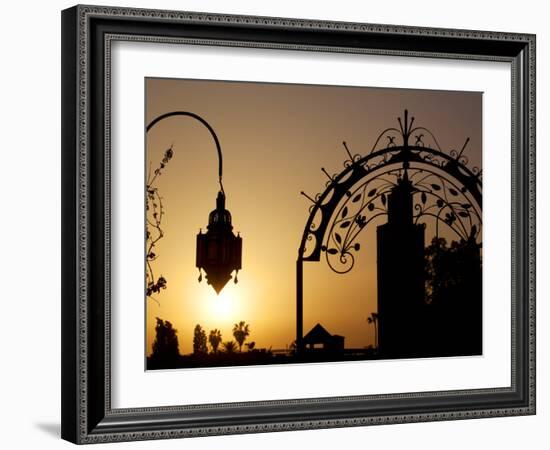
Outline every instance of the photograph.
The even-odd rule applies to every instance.
[[[162,78],[149,77],[144,79],[145,115],[144,245],[145,370],[360,361],[411,358],[473,357],[483,356],[482,237],[483,92]]]

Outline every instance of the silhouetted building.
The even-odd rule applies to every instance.
[[[345,337],[338,335],[332,335],[323,327],[318,323],[303,337],[303,345],[309,350],[321,350],[329,352],[344,352],[344,345]]]
[[[388,222],[377,228],[377,267],[378,289],[378,313],[379,353],[385,357],[398,357],[417,356],[418,349],[422,347],[423,319],[423,313],[425,305],[424,244],[425,225],[413,223],[413,203],[412,199],[414,190],[405,170],[404,178],[400,178],[388,197]]]

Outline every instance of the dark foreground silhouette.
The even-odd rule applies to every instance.
[[[344,336],[329,333],[321,324],[316,324],[304,338],[305,347],[298,355],[294,341],[287,349],[276,350],[256,347],[255,341],[245,342],[250,333],[250,326],[242,321],[233,327],[233,336],[237,339],[223,342],[221,333],[218,329],[212,330],[208,336],[198,323],[194,329],[193,344],[193,353],[180,355],[177,333],[170,322],[157,318],[156,335],[152,353],[147,359],[146,370],[264,365],[355,361],[389,359],[464,356],[481,355],[480,334],[471,329],[467,330],[472,334],[459,330],[461,323],[479,319],[478,314],[471,314],[468,319],[457,315],[454,306],[441,307],[435,298],[426,304],[426,315],[422,323],[415,324],[420,328],[425,327],[413,336],[418,346],[404,346],[401,352],[386,353],[375,347],[371,346],[364,348],[344,348]],[[366,321],[376,325],[377,314],[373,313]],[[455,320],[441,320],[460,317],[460,323],[450,326]],[[432,339],[433,333],[437,333],[438,339]],[[461,290],[454,286],[459,294]],[[442,325],[446,323],[447,329]]]
[[[280,350],[273,351],[268,349],[257,349],[240,353],[236,353],[198,354],[179,355],[173,358],[160,358],[152,356],[147,358],[147,370],[184,368],[217,367],[260,365],[279,364],[313,363],[326,362],[353,361],[363,360],[380,359],[373,347],[365,349],[347,349],[342,352],[335,352],[319,350],[311,351],[307,351],[302,355],[298,356],[290,351]]]

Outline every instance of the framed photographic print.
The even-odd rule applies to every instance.
[[[535,39],[534,35],[88,6],[76,6],[62,12],[63,149],[62,437],[76,443],[86,443],[535,414],[535,218]]]

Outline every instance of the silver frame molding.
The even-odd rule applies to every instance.
[[[77,444],[339,427],[535,414],[535,40],[535,35],[508,33],[248,16],[241,16],[78,5],[62,12],[62,437]],[[326,52],[372,54],[510,62],[512,69],[512,335],[511,349],[512,359],[511,387],[500,388],[378,395],[127,409],[112,409],[111,404],[110,314],[110,108],[111,46],[114,41],[132,41],[278,49]]]

